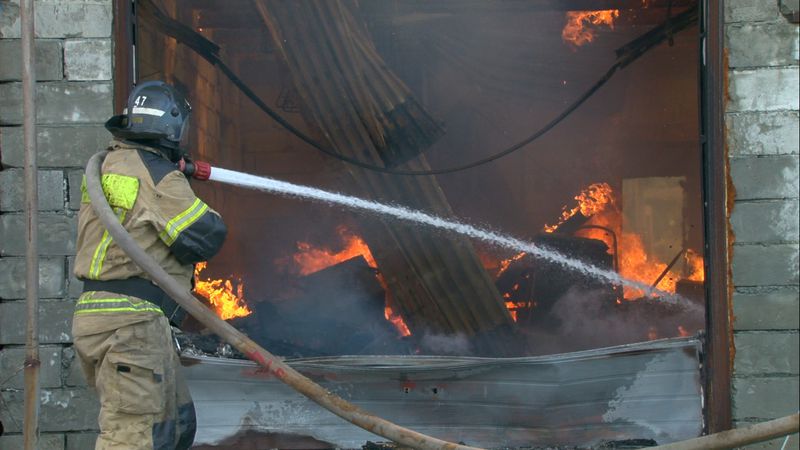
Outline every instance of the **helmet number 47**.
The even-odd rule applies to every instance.
[[[134,102],[134,105],[137,106],[144,106],[147,96],[137,96]]]

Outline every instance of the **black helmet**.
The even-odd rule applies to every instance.
[[[106,122],[105,127],[117,138],[141,142],[159,147],[169,152],[170,159],[176,160],[180,158],[182,140],[188,137],[188,121],[191,111],[191,107],[185,97],[173,87],[161,81],[147,81],[136,86],[128,97],[127,106],[121,115],[114,116]]]

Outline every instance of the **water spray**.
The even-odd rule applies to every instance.
[[[687,305],[691,304],[689,300],[682,296],[657,289],[651,285],[622,277],[616,272],[600,268],[577,259],[569,257],[546,247],[455,220],[447,219],[403,206],[382,203],[279,180],[211,166],[206,163],[195,162],[193,172],[187,174],[197,179],[215,181],[236,186],[273,193],[284,196],[318,201],[328,204],[336,204],[350,209],[368,212],[459,234],[482,241],[495,246],[529,254],[598,279],[607,281],[615,285],[630,287],[642,291],[648,296],[657,296],[666,302]]]

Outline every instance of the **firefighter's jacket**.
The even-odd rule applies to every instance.
[[[194,194],[186,178],[175,165],[153,148],[116,140],[111,143],[110,150],[102,165],[102,187],[111,207],[126,230],[141,247],[186,288],[190,290],[194,263],[209,260],[220,248],[226,235],[226,228],[220,216]],[[134,278],[150,278],[116,245],[92,209],[84,186],[78,226],[77,249],[74,272],[79,279],[104,281]],[[102,305],[91,305],[101,311]]]

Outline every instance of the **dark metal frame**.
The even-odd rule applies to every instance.
[[[724,98],[726,86],[727,61],[724,56],[724,27],[723,0],[699,0],[701,5],[701,64],[700,68],[701,98],[701,133],[705,215],[706,299],[706,355],[704,371],[706,392],[706,429],[710,433],[731,429],[732,423],[731,393],[732,357],[731,347],[733,343],[730,316],[730,246],[733,240],[729,237],[728,214],[728,171],[724,129]],[[135,0],[114,0],[114,103],[116,112],[124,108],[128,93],[135,81]]]
[[[113,0],[114,69],[114,107],[115,113],[120,113],[124,107],[129,93],[135,81],[135,0]]]
[[[710,433],[731,429],[732,424],[731,392],[732,358],[731,347],[733,343],[730,317],[731,305],[731,294],[730,255],[732,240],[729,234],[728,160],[725,139],[724,115],[727,66],[724,47],[724,0],[703,0],[702,4],[701,23],[701,141],[703,149],[703,177],[705,220],[704,229],[705,236],[706,292],[706,358],[704,367],[706,393],[706,429]]]

